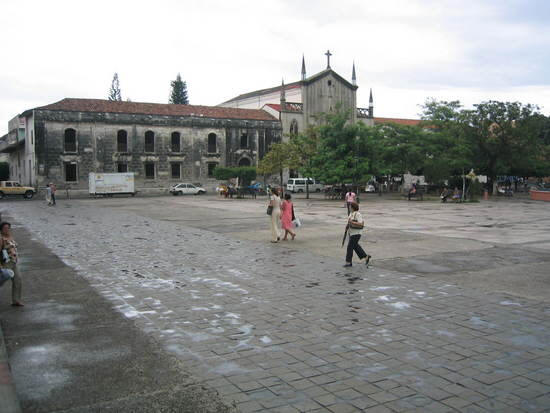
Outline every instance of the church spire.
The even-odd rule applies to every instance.
[[[303,54],[302,63],[301,74],[301,78],[302,80],[306,80],[306,75],[305,58]]]
[[[372,88],[370,89],[369,104],[369,118],[373,118],[373,101]]]
[[[355,65],[353,61],[352,76],[352,83],[355,87],[357,85],[356,76],[356,74]]]
[[[284,80],[283,78],[282,81],[280,96],[280,101],[281,111],[284,111],[286,108],[286,97]]]

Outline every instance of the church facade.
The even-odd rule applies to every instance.
[[[309,126],[318,123],[318,114],[330,112],[338,108],[349,111],[353,122],[360,120],[369,125],[374,125],[375,121],[373,114],[373,98],[371,89],[368,108],[357,108],[357,83],[355,65],[352,66],[351,83],[333,70],[330,65],[331,52],[327,51],[327,65],[326,69],[307,78],[305,59],[302,57],[301,80],[285,85],[284,80],[280,86],[256,91],[240,95],[221,104],[222,107],[257,109],[262,109],[268,112],[281,121],[282,133],[286,137],[304,130]]]
[[[242,94],[217,106],[178,105],[67,98],[55,103],[28,110],[10,120],[7,135],[0,138],[0,153],[8,155],[10,166],[10,179],[39,188],[53,181],[61,188],[68,187],[83,191],[88,189],[88,176],[90,172],[134,172],[136,189],[153,188],[165,188],[179,182],[199,183],[210,190],[217,185],[212,172],[219,166],[256,166],[273,143],[280,142],[318,122],[318,115],[339,108],[350,111],[353,121],[360,120],[369,125],[387,122],[413,124],[416,120],[374,118],[372,89],[367,108],[357,108],[357,82],[354,64],[350,82],[330,68],[330,52],[327,52],[327,66],[325,70],[308,77],[303,57],[300,81]]]

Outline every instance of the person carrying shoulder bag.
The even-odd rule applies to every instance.
[[[348,218],[348,236],[349,234],[346,258],[346,263],[343,267],[351,267],[352,265],[353,252],[355,251],[360,260],[365,260],[365,264],[368,266],[371,256],[367,254],[359,244],[359,243],[364,226],[364,220],[359,210],[359,206],[355,201],[350,203],[351,212]]]

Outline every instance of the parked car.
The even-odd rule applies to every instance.
[[[206,190],[203,188],[190,183],[180,183],[175,185],[170,188],[170,194],[171,192],[174,196],[187,194],[198,195],[205,194]]]
[[[286,189],[291,192],[296,193],[296,192],[301,193],[306,191],[306,179],[308,180],[309,192],[321,192],[324,186],[318,181],[311,178],[290,178],[287,182]]]
[[[365,188],[365,192],[368,193],[375,193],[376,191],[376,190],[375,186],[371,184],[367,184]]]
[[[20,182],[12,181],[0,181],[0,199],[1,199],[7,196],[22,196],[27,199],[31,199],[36,192],[35,188],[26,186],[21,186]]]

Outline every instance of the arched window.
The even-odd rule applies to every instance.
[[[240,143],[240,147],[241,149],[245,149],[249,147],[248,136],[248,135],[246,132],[241,134]]]
[[[76,130],[69,128],[64,130],[64,151],[67,152],[77,152]]]
[[[238,166],[250,166],[251,164],[250,160],[247,158],[242,158],[241,160],[240,158],[240,162],[239,160]]]
[[[154,132],[152,131],[147,131],[145,134],[145,152],[155,152],[155,139]]]
[[[207,149],[209,153],[216,153],[217,151],[217,137],[215,133],[210,133],[208,136],[208,145]]]
[[[173,132],[171,135],[171,151],[174,152],[181,152],[181,136],[179,132]]]
[[[291,136],[296,136],[298,133],[298,123],[296,119],[293,119],[291,122],[290,128],[289,132]]]
[[[128,152],[128,147],[127,132],[124,130],[119,130],[117,133],[117,151],[120,152]]]

